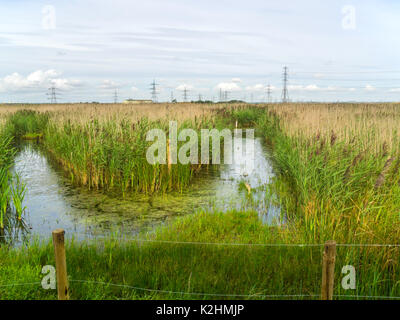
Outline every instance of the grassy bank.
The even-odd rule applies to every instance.
[[[100,240],[79,243],[71,241],[67,247],[68,272],[71,280],[84,280],[88,283],[71,281],[72,299],[112,299],[185,298],[192,299],[215,298],[212,294],[227,294],[229,299],[231,294],[246,295],[269,294],[280,290],[289,294],[297,294],[299,281],[303,283],[304,288],[300,291],[306,293],[313,288],[312,279],[317,268],[304,268],[306,277],[297,274],[283,261],[278,258],[287,253],[292,262],[303,260],[305,251],[310,259],[309,249],[297,250],[288,248],[283,251],[266,249],[261,247],[234,247],[165,243],[144,243],[107,239],[104,243]],[[172,235],[179,231],[179,241],[205,240],[242,242],[254,238],[254,231],[259,231],[261,239],[267,235],[268,230],[258,223],[257,215],[233,212],[225,216],[218,213],[211,215],[203,213],[192,219],[183,219],[178,221],[170,228],[161,229],[152,239],[163,240],[173,240]],[[38,282],[43,277],[40,273],[42,266],[48,264],[54,265],[52,244],[43,244],[32,244],[26,249],[13,249],[0,251],[1,267],[0,296],[5,299],[26,298],[55,298],[54,291],[45,291],[38,285],[8,288],[1,287],[5,283],[23,283]],[[117,287],[110,284],[116,284],[156,290],[151,292],[131,288]],[[318,264],[319,252],[315,252],[314,264]],[[157,290],[164,291],[183,292],[183,294],[157,292]],[[210,295],[192,295],[188,293],[209,293]],[[200,234],[201,238],[197,238],[192,234]],[[273,265],[267,261],[276,261]]]
[[[69,241],[67,247],[67,260],[72,299],[317,299],[320,291],[321,275],[322,246],[293,247],[287,246],[260,246],[260,244],[284,244],[291,240],[291,234],[278,229],[261,225],[256,213],[230,212],[228,213],[203,213],[178,219],[173,224],[159,230],[153,235],[145,238],[151,240],[207,243],[254,244],[245,246],[184,243],[146,242],[135,242],[117,238],[90,240],[83,242]],[[341,296],[337,299],[346,299],[345,295],[374,296],[398,296],[400,289],[393,270],[387,269],[387,257],[395,254],[392,249],[384,254],[382,248],[348,248],[338,247],[335,294]],[[55,290],[43,290],[40,284],[43,277],[41,270],[44,265],[54,265],[54,255],[51,241],[31,243],[26,248],[10,249],[3,247],[0,251],[0,298],[5,299],[56,299]],[[340,286],[342,275],[340,266],[352,264],[357,268],[357,290],[343,291]],[[10,284],[27,284],[19,286],[5,286]]]

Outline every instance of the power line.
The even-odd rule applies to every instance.
[[[267,86],[267,102],[270,103],[271,101],[271,87],[269,83]]]
[[[184,102],[187,102],[187,96],[188,90],[185,86],[184,88],[183,93],[183,98]]]
[[[395,78],[389,79],[391,78],[383,79],[385,78],[365,79],[348,79],[330,78],[325,78],[311,77],[307,78],[303,77],[293,77],[293,79],[298,80],[320,81],[351,81],[355,82],[360,81],[366,81],[370,82],[377,81],[400,81],[400,78]]]
[[[49,96],[48,99],[51,100],[52,105],[53,103],[57,103],[57,95],[60,95],[56,92],[57,88],[53,86],[47,89],[51,92],[48,92],[45,94]]]
[[[230,92],[226,90],[224,92],[224,100],[227,101],[228,101],[228,95]]]
[[[334,85],[329,86],[336,89],[366,89],[366,86],[344,86],[334,87]],[[372,86],[371,82],[366,85],[370,85],[375,89],[399,89],[400,87],[400,83],[399,86]],[[291,86],[304,86],[304,84],[300,83],[291,83]],[[320,87],[320,89],[324,89],[324,87]]]
[[[283,81],[282,98],[282,103],[286,103],[289,102],[289,95],[287,86],[288,80],[288,67],[286,66],[284,66],[283,73]]]
[[[157,102],[157,93],[158,95],[157,88],[158,84],[157,84],[154,79],[153,81],[150,85],[151,94],[153,102]]]
[[[114,103],[117,103],[118,102],[118,98],[117,89],[115,89],[114,94]]]
[[[347,71],[342,72],[334,71],[298,71],[291,73],[292,75],[299,74],[336,74],[340,75],[345,74],[368,74],[387,73],[400,73],[400,70],[396,71],[397,70],[378,70],[376,71]]]
[[[222,90],[222,88],[220,88],[219,91],[219,100],[220,102],[224,101],[228,101],[228,99],[230,91],[226,90]]]

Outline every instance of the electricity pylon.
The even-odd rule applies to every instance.
[[[282,98],[282,103],[286,103],[289,102],[289,94],[287,86],[288,80],[288,67],[286,66],[284,66],[283,73],[283,81]]]
[[[157,93],[158,95],[157,89],[157,85],[158,85],[155,81],[154,79],[153,81],[150,85],[150,88],[153,102],[157,102]]]
[[[48,89],[50,91],[45,94],[49,96],[48,99],[51,100],[52,105],[53,104],[57,103],[57,97],[58,93],[56,91],[56,87],[53,86]]]

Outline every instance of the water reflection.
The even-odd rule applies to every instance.
[[[216,181],[216,191],[215,198],[218,203],[217,207],[226,210],[233,208],[240,210],[256,210],[264,223],[271,224],[277,224],[280,220],[280,208],[271,204],[271,198],[266,197],[269,185],[274,176],[273,169],[268,159],[266,158],[267,152],[262,144],[261,139],[234,138],[234,159],[233,164],[222,166],[220,176]]]

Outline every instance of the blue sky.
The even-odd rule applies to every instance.
[[[176,0],[122,1],[88,0],[48,1],[1,0],[0,5],[0,102],[44,102],[47,98],[45,94],[49,86],[54,85],[58,88],[63,102],[84,101],[112,102],[115,88],[121,101],[126,98],[150,98],[150,84],[154,78],[159,85],[159,101],[168,101],[172,95],[181,101],[183,88],[189,89],[189,99],[197,99],[199,95],[206,99],[219,99],[219,89],[229,91],[228,98],[264,101],[266,97],[266,85],[271,84],[273,101],[280,99],[282,86],[281,75],[283,65],[289,66],[289,95],[293,101],[400,101],[400,18],[400,1],[378,0],[340,1],[288,0],[274,1]]]

